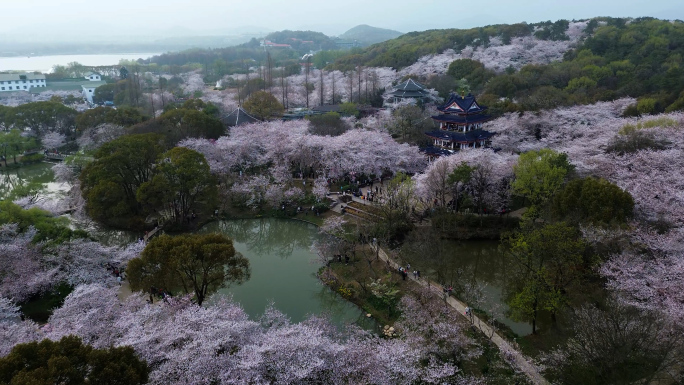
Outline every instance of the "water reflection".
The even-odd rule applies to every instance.
[[[499,250],[499,243],[495,241],[457,241],[440,239],[437,234],[432,234],[427,231],[411,235],[402,251],[402,258],[411,263],[411,270],[421,270],[421,275],[448,286],[452,286],[456,295],[470,305],[485,311],[495,317],[514,331],[517,335],[526,335],[531,333],[531,325],[524,322],[517,322],[505,316],[509,308],[505,303],[505,289],[507,285],[509,266],[509,262],[505,255]]]
[[[369,330],[376,330],[376,324],[371,320],[366,319],[362,311],[336,293],[321,284],[316,275],[320,265],[314,262],[316,255],[309,249],[313,242],[323,236],[319,234],[316,227],[307,223],[289,220],[269,219],[214,221],[199,231],[224,233],[233,239],[235,249],[250,260],[251,279],[242,285],[223,289],[219,293],[229,294],[244,307],[245,311],[253,318],[259,317],[271,302],[294,322],[300,322],[312,314],[319,315],[326,315],[336,324],[341,326],[350,323],[355,323]]]
[[[282,258],[289,258],[296,248],[309,248],[318,236],[315,226],[304,223],[300,223],[296,225],[282,225],[282,221],[275,221],[271,219],[257,219],[253,220],[241,220],[221,221],[207,225],[205,229],[211,229],[229,235],[236,242],[245,244],[250,252],[260,255],[267,254],[274,254]]]
[[[69,190],[69,184],[58,183],[54,182],[54,174],[51,169],[53,164],[43,162],[15,168],[0,167],[0,200],[5,199],[10,192],[15,188],[33,183],[37,183],[42,185],[43,189],[37,198],[44,198],[56,194],[65,192]]]

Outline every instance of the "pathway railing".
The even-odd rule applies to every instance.
[[[536,385],[551,385],[539,372],[535,366],[531,364],[523,354],[512,346],[509,342],[502,337],[489,325],[471,312],[466,316],[466,309],[467,305],[454,297],[448,296],[446,299],[446,303],[458,311],[458,313],[467,319],[496,345],[507,359],[516,366]],[[426,287],[440,296],[444,296],[444,287],[437,283],[428,279],[418,278],[409,275],[409,278],[424,287]],[[390,267],[394,269],[399,269],[400,265],[389,257],[382,248],[375,244],[370,243],[370,246],[377,254],[379,258],[387,262]]]

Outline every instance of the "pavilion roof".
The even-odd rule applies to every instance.
[[[248,114],[242,107],[238,107],[233,111],[229,114],[221,118],[222,122],[224,122],[229,127],[258,122],[260,122],[260,120]]]
[[[463,97],[455,93],[451,93],[449,99],[442,105],[437,108],[439,111],[447,113],[474,114],[482,112],[488,108],[486,106],[482,106],[477,103],[475,98],[471,93]]]
[[[441,114],[436,116],[432,116],[432,119],[436,121],[449,123],[462,124],[479,123],[487,121],[491,119],[491,116],[487,115],[482,115],[478,114],[474,115],[457,115]]]
[[[410,78],[396,86],[394,91],[390,93],[396,97],[415,98],[426,97],[429,93],[423,85]]]
[[[426,135],[432,138],[451,141],[459,143],[471,143],[479,141],[489,139],[496,134],[483,130],[476,130],[463,133],[463,132],[448,131],[440,130],[436,131],[426,132]]]
[[[416,90],[424,91],[426,87],[410,78],[395,87],[396,90],[413,91],[418,91]]]
[[[436,156],[448,156],[454,154],[454,151],[445,149],[439,147],[433,146],[426,146],[428,147],[421,148],[420,151],[421,152],[427,155]]]

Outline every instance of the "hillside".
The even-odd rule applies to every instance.
[[[273,32],[265,36],[265,39],[277,44],[288,44],[295,50],[301,54],[307,53],[311,50],[325,50],[336,49],[336,44],[331,38],[321,32],[309,31],[297,31],[285,30],[281,31]]]
[[[469,29],[447,29],[412,32],[402,35],[397,38],[373,45],[363,50],[360,54],[341,58],[335,63],[339,67],[359,65],[358,60],[361,59],[361,64],[366,66],[403,68],[411,65],[424,56],[432,54],[438,54],[450,49],[460,51],[468,47],[476,48],[489,45],[491,39],[499,37],[504,45],[510,44],[511,39],[532,36],[542,40],[555,41],[563,41],[569,39],[565,33],[569,25],[568,20],[561,20],[554,22],[547,22],[531,24],[526,23],[494,25]]]
[[[404,34],[403,33],[393,30],[374,27],[363,24],[352,28],[338,37],[343,40],[355,40],[365,46],[383,42],[389,40],[394,39]]]
[[[637,104],[626,111],[629,116],[684,109],[684,70],[681,59],[684,55],[684,22],[642,18],[601,18],[571,22],[565,20],[532,24],[495,25],[465,30],[450,29],[408,33],[397,38],[340,57],[328,68],[349,71],[359,66],[376,67],[391,67],[397,70],[399,75],[417,77],[444,96],[458,87],[480,95],[480,100],[491,108],[491,113],[536,110],[613,100],[625,97],[638,98]]]

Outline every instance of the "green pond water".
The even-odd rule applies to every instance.
[[[53,164],[43,162],[15,168],[8,168],[4,167],[0,167],[0,200],[5,198],[11,190],[19,186],[34,182],[40,183],[44,185],[44,189],[39,195],[39,197],[47,198],[51,195],[68,191],[70,185],[63,183],[58,183],[54,181],[54,174],[51,169]]]
[[[457,297],[473,307],[483,310],[508,327],[519,336],[530,335],[532,331],[531,324],[524,322],[516,322],[505,315],[509,307],[505,304],[504,293],[508,276],[509,262],[506,257],[499,249],[499,241],[464,241],[441,240],[439,245],[433,245],[428,250],[424,249],[406,253],[402,258],[411,263],[411,270],[421,270],[421,275],[448,286],[452,286]]]
[[[321,263],[315,261],[316,256],[311,247],[315,240],[325,236],[318,233],[316,226],[299,221],[269,218],[265,219],[233,220],[212,222],[201,229],[201,233],[213,232],[227,235],[233,239],[235,249],[250,260],[251,278],[243,284],[220,290],[221,294],[229,294],[240,303],[250,316],[259,317],[270,303],[288,316],[294,322],[302,321],[312,314],[325,314],[337,324],[355,323],[365,328],[374,328],[375,324],[368,320],[360,309],[320,283],[316,275]]]
[[[315,240],[322,236],[314,225],[292,220],[276,219],[253,219],[249,220],[230,220],[213,222],[202,228],[200,232],[217,232],[232,237],[235,249],[250,260],[252,277],[246,283],[221,290],[222,294],[229,294],[242,305],[251,317],[259,317],[271,302],[294,322],[300,321],[312,314],[327,314],[336,324],[356,323],[368,329],[377,327],[372,320],[368,320],[360,309],[320,283],[315,274],[321,266],[311,248]],[[498,242],[488,241],[471,241],[465,242],[441,241],[439,258],[426,257],[426,253],[403,256],[412,264],[412,268],[421,270],[422,275],[453,286],[458,297],[491,314],[521,336],[531,333],[531,326],[527,323],[516,322],[504,316],[507,308],[503,299],[503,289],[506,284],[507,261],[498,249]],[[55,183],[50,163],[40,163],[15,169],[0,169],[0,199],[17,183],[38,182],[45,184],[45,189],[40,196],[47,197],[69,190],[69,185]],[[109,245],[123,245],[137,240],[143,234],[134,232],[106,229],[91,222],[78,224],[102,242]]]

